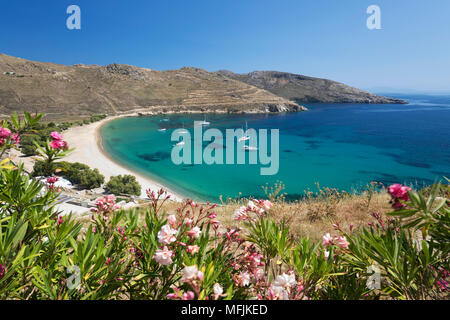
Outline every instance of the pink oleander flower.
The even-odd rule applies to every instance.
[[[116,199],[114,195],[108,195],[104,197],[100,197],[95,201],[96,208],[91,209],[91,212],[98,213],[105,215],[109,214],[120,209],[120,206],[116,204]]]
[[[224,296],[223,293],[223,287],[218,283],[217,283],[213,286],[214,300],[218,300],[220,297]]]
[[[168,246],[166,246],[162,249],[160,249],[156,250],[154,257],[157,263],[167,266],[173,263],[172,258],[173,252],[166,247]]]
[[[201,231],[199,227],[195,227],[193,228],[187,232],[187,235],[192,238],[196,239],[200,237],[200,235]]]
[[[182,300],[193,300],[195,299],[195,295],[192,291],[188,291],[188,292],[183,293],[182,298]]]
[[[409,187],[404,186],[400,184],[394,184],[388,187],[388,192],[394,200],[395,199],[399,199],[405,201],[409,201],[408,191],[409,191],[413,190]]]
[[[189,245],[189,247],[188,245],[186,249],[187,251],[187,252],[193,255],[199,252],[199,247],[196,245]]]
[[[239,234],[237,230],[233,229],[229,230],[226,234],[226,238],[227,237],[229,241],[232,241],[238,238],[239,236]]]
[[[234,220],[238,221],[241,220],[243,221],[248,220],[249,217],[247,211],[247,207],[243,206],[239,207],[234,213]]]
[[[203,279],[203,272],[199,271],[197,265],[192,265],[194,266],[186,266],[182,271],[182,277],[181,281],[184,282],[192,281],[194,280],[198,280],[202,281]]]
[[[178,232],[177,230],[173,229],[172,229],[170,225],[164,225],[158,233],[158,241],[163,244],[169,244],[175,242],[176,240],[175,236]]]
[[[3,127],[0,127],[0,138],[7,139],[11,136],[12,132],[8,129]]]
[[[15,145],[19,144],[20,140],[20,136],[16,133],[11,136],[11,140]]]
[[[2,279],[5,273],[5,269],[1,263],[0,265],[0,280]]]
[[[259,268],[254,271],[254,273],[255,279],[259,281],[264,279],[265,277],[265,273],[263,269],[261,268]]]
[[[50,177],[48,178],[47,178],[46,182],[49,184],[54,184],[60,179],[57,177]]]
[[[271,286],[268,291],[269,291],[269,298],[272,300],[289,300],[289,294],[287,290],[284,287],[272,285]]]
[[[184,220],[184,224],[187,224],[185,225],[190,226],[192,224],[193,220],[188,218],[185,218]]]
[[[247,272],[241,272],[237,277],[237,285],[244,287],[249,285],[251,281],[251,275]]]
[[[63,138],[61,134],[55,131],[54,131],[50,133],[50,137],[51,136],[53,140],[62,140],[62,138]]]
[[[342,249],[348,249],[350,244],[347,240],[345,236],[335,237],[336,244]]]
[[[288,290],[292,287],[296,285],[297,283],[295,276],[296,275],[292,273],[290,274],[283,273],[282,275],[278,275],[273,283],[273,286],[282,287]]]
[[[273,205],[271,201],[267,200],[263,200],[265,201],[262,201],[262,204],[266,210],[270,210]]]
[[[210,219],[215,219],[217,216],[217,214],[213,212],[214,213],[212,213],[207,217]]]
[[[166,297],[167,299],[171,300],[175,300],[179,298],[178,294],[174,293],[169,293],[171,294],[167,294]]]
[[[175,215],[171,215],[169,216],[168,217],[168,221],[169,225],[173,227],[174,228],[176,224],[176,217]]]
[[[66,141],[58,140],[54,140],[50,143],[50,147],[53,149],[58,150],[60,149],[65,150],[68,148],[68,145]]]
[[[331,233],[328,233],[324,235],[322,239],[322,243],[324,247],[326,247],[333,244],[333,239],[330,234]]]

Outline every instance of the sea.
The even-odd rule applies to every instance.
[[[281,185],[288,200],[300,199],[309,191],[315,192],[319,187],[357,193],[365,190],[372,181],[385,186],[395,183],[407,184],[419,189],[450,177],[450,95],[390,94],[389,96],[407,100],[408,104],[403,105],[351,104],[303,104],[308,108],[307,112],[271,114],[182,114],[121,118],[106,123],[101,130],[103,149],[113,160],[168,187],[178,193],[197,200],[218,202],[230,198],[263,198],[272,186]],[[194,135],[194,121],[208,121],[209,125],[202,126],[203,130],[216,128],[224,135],[224,143],[201,142],[204,149],[215,155],[216,150],[221,149],[225,159],[227,148],[235,148],[235,154],[239,152],[238,142],[229,145],[225,143],[226,129],[252,128],[258,132],[262,129],[278,130],[278,173],[271,175],[261,175],[261,168],[269,166],[259,162],[259,150],[247,151],[245,164],[214,164],[174,163],[172,152],[177,141],[172,141],[171,136],[175,129],[184,129],[188,131],[193,146],[195,139],[203,139]],[[258,153],[257,164],[249,164],[252,151]],[[270,143],[272,135],[269,134],[269,156],[275,147]]]

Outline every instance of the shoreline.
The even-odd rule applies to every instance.
[[[120,115],[113,116],[91,124],[78,127],[73,127],[62,133],[65,141],[69,143],[69,148],[75,148],[74,151],[64,158],[64,161],[75,162],[79,162],[87,165],[93,169],[97,168],[101,174],[105,176],[105,182],[108,182],[111,176],[114,176],[127,174],[135,176],[141,187],[141,198],[146,195],[145,191],[149,189],[155,192],[162,188],[168,192],[172,200],[181,202],[186,197],[172,190],[166,186],[147,177],[127,167],[113,159],[103,148],[101,138],[101,128],[108,122],[120,118],[134,116],[132,115]]]

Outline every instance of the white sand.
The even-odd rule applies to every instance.
[[[118,117],[112,117],[101,121],[79,127],[73,127],[63,133],[63,137],[68,143],[70,148],[76,148],[63,161],[84,163],[92,168],[97,168],[105,177],[105,182],[109,181],[110,177],[113,176],[128,174],[134,175],[142,188],[141,192],[141,197],[146,195],[145,190],[157,191],[161,188],[167,190],[173,200],[181,201],[184,197],[172,191],[166,187],[144,176],[130,170],[117,163],[108,157],[102,149],[101,145],[100,128],[104,123]]]

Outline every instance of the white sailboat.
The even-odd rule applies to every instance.
[[[248,151],[257,151],[258,149],[257,147],[249,146],[245,145],[243,148],[243,150]]]
[[[157,130],[160,132],[164,132],[168,129],[164,128],[162,128]]]
[[[206,121],[206,116],[205,116],[203,121],[199,122],[198,124],[202,126],[206,126],[210,125],[210,122]]]
[[[244,135],[238,139],[238,142],[246,141],[250,139],[250,136],[246,135]],[[246,133],[248,129],[248,125],[246,120],[246,126],[245,133]]]

